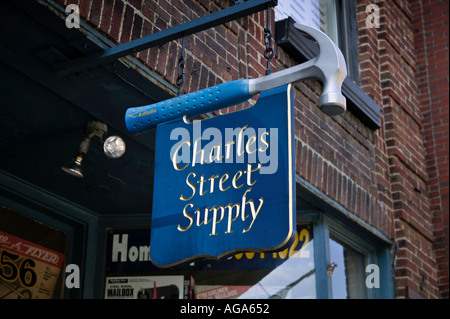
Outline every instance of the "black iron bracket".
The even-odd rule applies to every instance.
[[[80,71],[92,67],[108,63],[122,57],[163,44],[167,42],[175,40],[184,36],[189,35],[241,18],[277,5],[277,0],[251,0],[243,2],[239,2],[235,5],[208,15],[170,28],[138,39],[112,47],[102,52],[57,65],[54,69],[56,74],[63,75]]]

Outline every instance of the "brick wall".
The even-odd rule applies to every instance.
[[[186,82],[184,86],[184,92],[190,92],[238,78],[255,77],[259,76],[264,69],[260,62],[263,50],[263,31],[259,26],[265,22],[265,15],[260,12],[249,17],[242,18],[239,22],[233,22],[189,36],[186,40]],[[118,43],[124,43],[171,27],[221,9],[230,5],[232,1],[184,1],[179,0],[173,1],[168,0],[148,1],[137,0],[133,1],[109,0],[101,0],[81,1],[61,1],[65,5],[71,3],[79,4],[81,16],[85,18],[92,24]],[[170,83],[175,83],[178,57],[181,50],[181,40],[167,43],[159,47],[140,52],[136,55],[153,70],[165,77]]]
[[[396,274],[396,292],[398,297],[412,297],[417,294],[427,297],[436,297],[436,277],[435,256],[432,247],[433,239],[431,215],[426,188],[425,152],[421,132],[422,123],[417,84],[415,77],[416,67],[414,41],[414,32],[411,25],[412,15],[408,1],[385,1],[380,3],[382,12],[381,27],[378,35],[380,58],[380,79],[382,91],[384,122],[384,136],[387,149],[392,197],[393,202],[396,248],[395,268]]]
[[[411,7],[414,14],[413,26],[415,35],[418,92],[422,117],[422,132],[426,151],[427,187],[434,230],[435,241],[434,245],[438,270],[438,281],[441,298],[449,298],[448,267],[449,235],[448,225],[449,203],[449,93],[448,25],[449,1],[439,1],[414,1]]]
[[[448,299],[448,1],[376,1],[381,10],[381,27],[377,29],[364,29],[364,9],[370,1],[359,1],[359,10],[360,50],[365,46],[369,52],[360,53],[361,63],[361,76],[364,89],[378,102],[381,94],[383,110],[383,126],[379,132],[385,144],[394,212],[396,251],[396,291],[398,297],[430,297],[439,296]]]
[[[448,2],[442,1],[418,1],[395,0],[384,1],[358,0],[357,8],[361,86],[383,109],[382,128],[374,131],[367,128],[349,111],[338,117],[325,116],[317,107],[322,86],[314,81],[295,83],[295,112],[296,172],[325,194],[393,240],[396,296],[400,298],[426,297],[433,298],[439,297],[439,286],[443,296],[448,295],[448,273],[442,267],[448,260],[448,213],[448,167],[448,121],[448,91],[440,83],[444,80],[448,81],[448,45],[430,33],[428,19],[435,19],[431,27],[438,31],[448,20]],[[254,78],[263,75],[265,70],[263,31],[266,21],[265,13],[261,12],[187,37],[186,48],[186,81],[183,88],[185,92],[192,92],[216,84],[240,78]],[[75,3],[79,5],[82,17],[118,43],[124,43],[132,40],[233,5],[231,0],[128,0],[58,1],[62,4]],[[171,83],[175,84],[177,63],[181,46],[178,40],[136,54],[144,63]],[[366,28],[366,5],[374,2],[381,8],[381,28]],[[280,48],[276,48],[276,57],[273,61],[273,70],[288,68],[299,63]],[[427,7],[429,3],[446,4],[446,20],[436,16],[444,8],[432,10]],[[447,73],[440,73],[442,56],[446,57]],[[424,68],[424,63],[434,68]]]

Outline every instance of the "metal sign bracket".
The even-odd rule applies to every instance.
[[[102,52],[84,57],[55,66],[55,73],[59,75],[64,75],[107,63],[128,55],[178,39],[184,36],[196,33],[255,13],[277,5],[277,0],[252,0],[243,2],[244,1],[237,2],[234,6],[212,13],[208,15],[170,28],[129,42],[112,47]]]

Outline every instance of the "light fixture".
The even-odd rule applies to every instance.
[[[126,147],[124,140],[121,137],[117,136],[109,136],[105,141],[103,145],[103,150],[107,157],[112,158],[114,159],[119,158],[125,153]]]
[[[97,137],[103,142],[103,138],[107,131],[107,125],[99,121],[91,121],[87,123],[86,128],[85,136],[81,142],[78,149],[78,155],[61,168],[65,172],[75,177],[84,178],[81,165],[84,157],[87,153],[89,149],[92,138]],[[116,159],[122,156],[125,152],[126,148],[125,143],[121,137],[117,136],[110,136],[105,140],[103,147],[104,153],[110,158]]]
[[[83,176],[83,174],[81,168],[81,163],[83,159],[83,155],[81,154],[80,154],[75,158],[73,159],[68,163],[64,166],[61,167],[62,170],[67,173],[76,177],[78,177],[82,178]]]

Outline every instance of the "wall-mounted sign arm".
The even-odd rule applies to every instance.
[[[233,6],[173,27],[111,48],[103,52],[68,62],[55,67],[56,74],[63,75],[75,72],[110,62],[119,58],[175,40],[187,35],[193,34],[255,13],[263,10],[269,7],[273,7],[277,5],[277,0],[253,0],[242,2]]]
[[[299,65],[280,71],[255,79],[236,80],[167,100],[150,105],[132,108],[128,109],[125,115],[125,120],[127,128],[131,133],[136,134],[155,127],[157,124],[185,116],[189,117],[216,110],[243,102],[260,92],[301,80],[310,79],[318,79],[323,83],[324,89],[320,98],[319,105],[323,112],[329,115],[338,115],[346,110],[346,100],[341,91],[341,86],[347,75],[347,67],[341,51],[333,41],[325,34],[319,30],[305,25],[298,24],[294,26],[313,38],[319,44],[319,55],[312,59]]]

